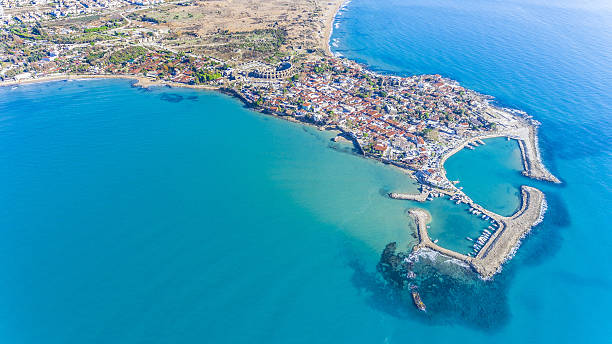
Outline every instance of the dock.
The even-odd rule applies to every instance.
[[[395,192],[388,193],[388,196],[393,199],[404,200],[408,200],[420,202],[425,202],[427,199],[430,193],[427,191],[422,191],[418,194],[394,193]]]
[[[446,172],[443,166],[447,159],[464,148],[474,149],[471,145],[475,142],[486,144],[483,140],[491,138],[502,137],[517,140],[521,153],[523,168],[522,174],[528,177],[539,180],[547,181],[559,184],[561,181],[548,170],[542,161],[538,143],[537,130],[537,126],[532,125],[515,128],[510,128],[494,133],[469,138],[458,144],[452,149],[445,153],[439,162],[439,169],[444,178],[446,178]]]

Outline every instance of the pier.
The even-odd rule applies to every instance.
[[[439,169],[442,175],[446,178],[446,172],[443,166],[446,160],[451,156],[455,154],[465,147],[469,147],[474,148],[470,145],[476,142],[484,145],[484,139],[499,137],[506,137],[517,140],[521,153],[523,165],[523,170],[522,174],[528,177],[539,180],[548,181],[555,183],[562,183],[559,179],[547,170],[542,161],[538,144],[537,129],[535,125],[529,125],[516,128],[508,129],[495,133],[473,137],[467,139],[450,150],[443,155],[439,162]]]
[[[505,261],[512,257],[519,245],[521,240],[541,219],[542,214],[545,209],[545,202],[543,193],[538,189],[527,186],[521,186],[521,207],[516,213],[509,217],[505,217],[485,209],[465,196],[464,202],[496,222],[498,227],[474,258],[442,247],[434,243],[429,237],[427,230],[427,224],[430,220],[430,215],[422,209],[416,208],[409,210],[409,214],[416,222],[419,243],[414,247],[415,251],[425,247],[445,255],[462,261],[468,264],[484,279],[488,279],[498,272]]]
[[[425,202],[427,199],[430,193],[427,191],[422,190],[419,194],[415,194],[395,193],[389,193],[388,196],[393,199],[404,200],[408,200],[420,202]]]
[[[429,248],[440,253],[448,256],[465,262],[471,264],[473,258],[448,249],[442,247],[434,243],[430,238],[427,231],[427,224],[431,219],[429,214],[425,210],[417,208],[409,209],[409,215],[414,219],[417,226],[417,230],[419,243],[414,247],[413,251],[417,251],[422,248]]]

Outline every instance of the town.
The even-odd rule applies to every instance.
[[[239,91],[250,104],[276,115],[292,117],[296,119],[339,130],[352,141],[364,155],[416,172],[415,176],[423,183],[443,189],[448,189],[453,186],[441,173],[443,156],[463,142],[475,137],[526,126],[526,119],[496,108],[490,104],[490,98],[465,88],[453,81],[437,75],[423,75],[408,77],[389,76],[377,74],[350,60],[332,57],[302,64],[301,71],[285,83],[272,83],[265,85],[246,84]]]

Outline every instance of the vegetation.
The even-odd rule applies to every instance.
[[[85,28],[84,31],[86,33],[94,32],[105,31],[111,28],[105,25],[104,26],[89,28]]]
[[[111,54],[109,58],[109,62],[115,64],[122,64],[135,59],[144,55],[148,52],[145,48],[139,46],[131,47],[116,51]]]
[[[45,38],[43,33],[41,29],[37,26],[33,26],[29,31],[27,28],[21,27],[14,27],[10,29],[10,32],[22,38],[34,40],[40,40]]]
[[[54,35],[48,39],[54,43],[61,44],[70,44],[89,43],[113,39],[114,37],[96,32],[91,32],[78,35]]]
[[[200,71],[195,71],[195,76],[194,74],[195,82],[196,83],[198,84],[203,83],[207,83],[205,82],[216,80],[222,77],[221,73],[217,71],[203,70],[198,70]]]

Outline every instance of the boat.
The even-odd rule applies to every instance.
[[[439,239],[436,239],[432,241],[434,242],[432,243],[437,244],[438,240]]]
[[[413,289],[412,292],[412,297],[415,304],[418,309],[425,312],[426,311],[426,307],[422,300],[421,299],[420,295],[416,289]]]
[[[473,239],[469,237],[466,237],[467,240],[472,241],[473,241]]]

